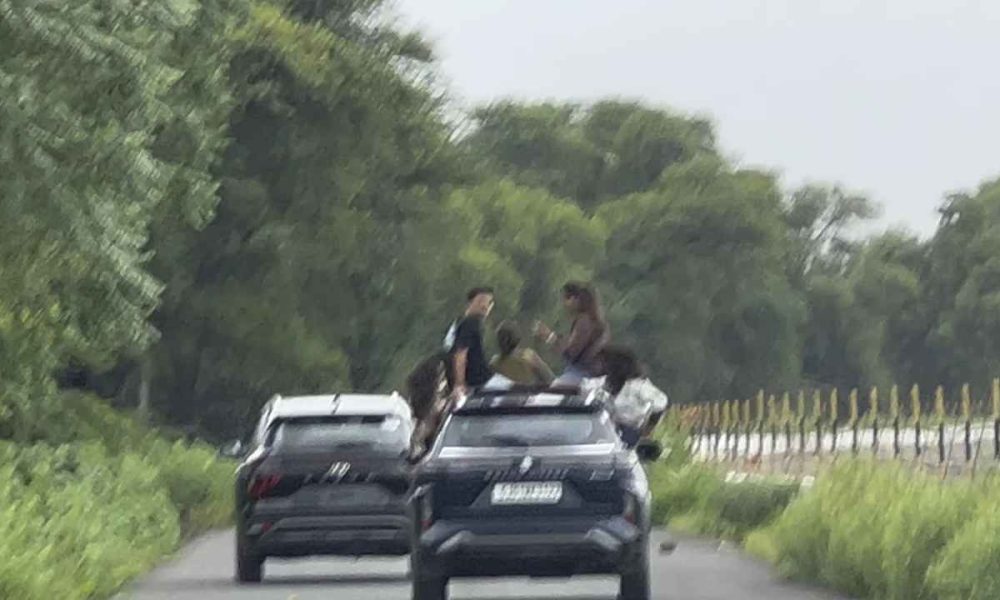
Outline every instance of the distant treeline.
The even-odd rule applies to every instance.
[[[95,389],[124,406],[146,405],[158,419],[211,436],[231,435],[270,394],[342,389],[373,390],[397,387],[417,360],[436,349],[468,286],[487,282],[497,288],[499,317],[558,319],[558,288],[566,279],[593,279],[601,291],[618,341],[636,346],[659,384],[680,402],[746,397],[764,387],[885,385],[894,381],[949,385],[992,378],[1000,359],[1000,182],[944,201],[940,229],[927,241],[896,232],[858,241],[845,234],[876,213],[870,201],[832,185],[785,191],[771,172],[739,168],[721,155],[711,122],[639,103],[611,99],[590,105],[497,103],[474,110],[456,124],[436,78],[432,47],[387,19],[383,0],[174,0],[62,3],[0,1],[0,409],[0,437],[31,438],[61,414],[55,383]]]

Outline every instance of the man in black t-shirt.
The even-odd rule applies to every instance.
[[[464,315],[454,326],[454,338],[449,351],[449,361],[453,377],[452,390],[456,395],[466,393],[469,388],[479,387],[487,383],[493,375],[487,361],[483,345],[483,323],[494,307],[494,292],[488,286],[471,289],[467,295],[467,306]]]

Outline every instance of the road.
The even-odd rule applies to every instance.
[[[394,559],[269,561],[265,566],[265,582],[255,586],[240,586],[233,582],[233,533],[209,533],[180,552],[176,558],[120,594],[118,598],[140,600],[328,600],[332,598],[339,600],[410,600],[410,591],[405,560]],[[655,600],[838,600],[838,596],[776,580],[766,567],[716,542],[681,538],[678,549],[671,555],[653,554],[653,591]],[[451,598],[458,600],[546,600],[614,600],[617,592],[616,580],[609,578],[575,578],[553,582],[538,582],[527,580],[479,580],[457,581],[451,585]]]

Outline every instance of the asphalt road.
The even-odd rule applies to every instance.
[[[176,558],[120,594],[119,598],[141,600],[306,600],[335,598],[339,600],[410,600],[406,559],[323,560],[267,561],[263,583],[252,586],[238,585],[233,580],[233,535],[229,532],[206,535],[184,549]],[[656,600],[838,600],[837,595],[777,581],[766,567],[716,542],[682,538],[677,549],[671,556],[653,552],[653,593]],[[451,585],[451,598],[455,600],[545,600],[615,600],[618,585],[614,578],[588,578],[543,582],[524,579],[496,580],[459,580]]]

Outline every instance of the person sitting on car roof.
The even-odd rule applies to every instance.
[[[667,395],[653,384],[646,376],[634,352],[622,346],[609,345],[602,348],[597,357],[601,362],[605,373],[604,377],[585,379],[581,384],[581,390],[584,394],[595,393],[599,394],[607,406],[618,428],[623,441],[631,446],[650,433],[665,411],[668,403]]]
[[[415,456],[422,454],[429,446],[449,409],[451,398],[447,391],[446,371],[448,367],[449,357],[447,353],[436,353],[419,362],[407,377],[406,384],[407,397],[416,423],[411,440],[411,452]]]
[[[553,372],[541,357],[530,348],[521,348],[521,335],[515,323],[508,321],[504,321],[498,326],[496,333],[499,353],[492,358],[490,365],[494,372],[503,376],[515,384],[532,385],[549,385],[555,377]]]

